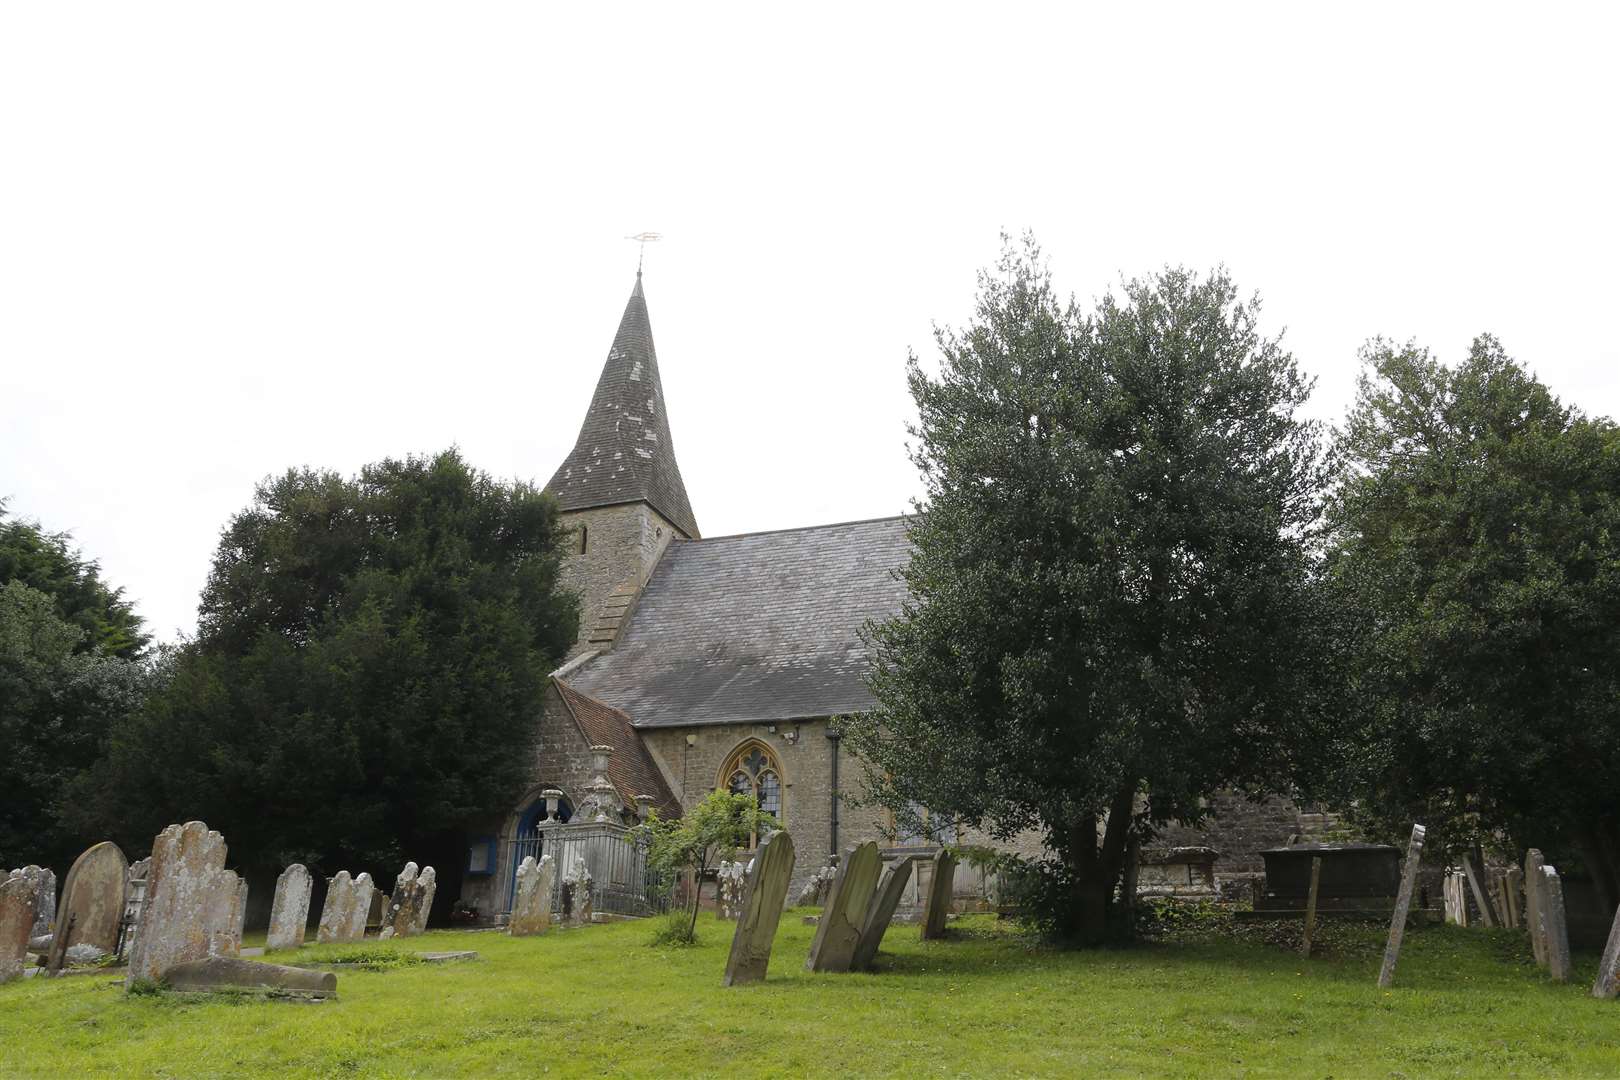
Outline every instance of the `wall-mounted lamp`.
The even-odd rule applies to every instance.
[[[695,734],[686,734],[685,741],[687,746],[692,747],[696,745],[698,741],[698,736]]]

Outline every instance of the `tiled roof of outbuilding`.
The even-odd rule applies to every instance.
[[[635,808],[634,797],[640,794],[651,795],[660,814],[667,816],[680,816],[680,807],[652,759],[639,734],[632,730],[629,717],[622,712],[591,696],[581,692],[559,678],[553,679],[564,703],[590,744],[612,746],[613,752],[609,759],[608,778],[628,808]]]
[[[646,302],[639,273],[574,448],[547,485],[565,511],[645,501],[691,538],[700,536],[674,453]]]
[[[642,593],[629,622],[612,650],[580,667],[569,677],[572,684],[625,712],[637,728],[710,723],[785,721],[868,710],[874,702],[863,680],[869,665],[858,631],[868,619],[883,619],[898,613],[907,590],[892,572],[904,565],[911,554],[905,517],[671,543]]]

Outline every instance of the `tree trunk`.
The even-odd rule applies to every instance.
[[[1614,828],[1608,823],[1580,830],[1577,837],[1577,843],[1592,879],[1604,911],[1612,913],[1620,906],[1620,868],[1616,867],[1615,850],[1604,834]]]
[[[1070,873],[1070,907],[1066,930],[1075,943],[1086,947],[1102,944],[1110,934],[1114,894],[1123,873],[1134,801],[1135,786],[1134,782],[1123,786],[1113,800],[1100,844],[1096,818],[1087,818],[1067,828],[1063,859]]]

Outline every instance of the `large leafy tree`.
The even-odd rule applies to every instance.
[[[1084,942],[1103,938],[1117,910],[1113,900],[1130,843],[1170,820],[1199,821],[1202,798],[1227,785],[1266,789],[1282,780],[1301,711],[1309,605],[1307,531],[1314,519],[1318,456],[1314,428],[1295,416],[1309,389],[1288,353],[1257,330],[1258,302],[1241,300],[1224,272],[1201,278],[1179,269],[1129,283],[1089,314],[1059,302],[1032,242],[981,277],[976,319],[963,332],[939,332],[942,368],[933,378],[912,358],[908,379],[919,413],[912,452],[927,494],[912,527],[913,556],[903,575],[911,594],[901,616],[870,631],[877,710],[846,722],[851,743],[865,760],[867,788],[904,818],[919,806],[1006,834],[1038,829],[1057,858],[1046,866],[1048,921]]]
[[[1453,849],[1492,835],[1583,856],[1610,907],[1620,900],[1620,565],[1620,430],[1607,420],[1589,418],[1565,405],[1486,335],[1456,368],[1440,364],[1424,349],[1378,341],[1367,346],[1357,400],[1336,442],[1330,587],[1345,624],[1353,691],[1340,747],[1340,787],[1358,796],[1358,811],[1374,821],[1425,821]]]
[[[50,598],[59,617],[81,631],[74,643],[75,650],[82,653],[96,650],[125,659],[137,659],[150,640],[142,628],[142,621],[119,588],[112,588],[101,580],[99,566],[74,548],[67,533],[47,533],[38,523],[7,518],[5,503],[0,502],[0,584],[18,581]]]
[[[87,799],[91,815],[141,848],[164,823],[198,817],[224,832],[244,865],[274,868],[296,858],[332,872],[340,866],[390,867],[406,856],[444,858],[458,850],[460,831],[474,818],[502,810],[530,776],[544,679],[576,637],[578,600],[557,586],[563,540],[555,501],[525,483],[502,483],[472,468],[453,450],[432,457],[381,461],[354,478],[301,469],[266,482],[224,531],[201,603],[198,636],[174,657],[165,687],[134,720],[116,730],[102,774]]]

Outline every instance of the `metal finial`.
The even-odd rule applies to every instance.
[[[638,267],[637,272],[639,276],[642,272],[646,243],[661,240],[662,236],[658,232],[645,231],[625,238],[638,242],[639,246],[638,255]]]

